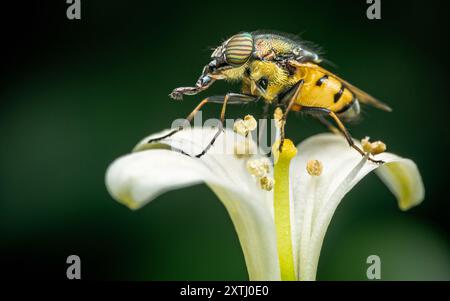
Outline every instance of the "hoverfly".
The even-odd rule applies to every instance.
[[[231,37],[214,50],[211,56],[212,60],[204,67],[202,73],[194,87],[182,87],[174,89],[170,95],[174,99],[182,99],[183,95],[194,95],[210,87],[216,80],[241,81],[242,85],[241,93],[228,93],[222,96],[211,96],[202,100],[187,118],[191,122],[196,113],[207,103],[222,103],[221,120],[218,131],[210,143],[197,157],[203,156],[209,149],[222,131],[227,105],[254,102],[262,99],[267,104],[274,104],[284,109],[281,130],[280,151],[285,137],[284,128],[289,111],[307,112],[315,116],[332,131],[342,133],[351,147],[357,150],[361,155],[365,156],[364,150],[355,145],[343,122],[354,120],[360,113],[360,102],[387,111],[391,111],[390,107],[320,66],[323,61],[316,52],[307,48],[305,43],[281,34],[258,32],[242,32]],[[181,126],[165,136],[150,140],[149,143],[168,137],[183,129]],[[324,117],[328,116],[336,123],[337,128]],[[383,162],[369,158],[374,162],[381,163]]]

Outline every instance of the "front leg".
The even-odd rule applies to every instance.
[[[182,100],[184,94],[185,95],[194,95],[199,93],[209,88],[215,81],[216,80],[207,74],[205,74],[200,77],[194,87],[182,87],[176,88],[168,95],[173,99],[178,100]]]
[[[187,117],[188,122],[191,123],[195,116],[201,109],[205,104],[210,103],[214,103],[225,104],[225,102],[229,104],[241,104],[245,103],[256,102],[259,98],[250,95],[235,93],[228,93],[227,95],[215,96],[211,96],[206,98],[201,101]],[[164,139],[170,137],[180,131],[185,129],[185,127],[181,126],[172,130],[172,131],[165,135],[151,139],[147,143],[154,143]]]
[[[168,95],[173,99],[177,100],[181,100],[183,99],[183,95],[194,95],[199,93],[207,89],[211,84],[207,84],[209,85],[197,85],[194,87],[182,87],[176,88]]]
[[[243,94],[233,93],[229,93],[223,96],[210,97],[210,102],[222,103],[222,108],[220,117],[220,121],[219,125],[218,130],[212,139],[202,152],[196,155],[195,157],[199,158],[206,154],[213,145],[218,137],[222,132],[224,127],[225,115],[227,104],[241,104],[259,100],[257,97]]]

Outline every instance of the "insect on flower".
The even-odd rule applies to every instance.
[[[242,85],[241,93],[228,93],[222,96],[211,96],[202,100],[187,118],[190,123],[197,112],[207,103],[218,103],[222,104],[219,128],[213,139],[197,157],[201,157],[208,151],[222,131],[225,118],[227,104],[238,104],[255,102],[261,99],[268,105],[274,105],[283,108],[280,131],[281,135],[280,151],[284,141],[286,119],[290,111],[299,111],[311,114],[335,133],[342,133],[351,147],[365,157],[366,153],[354,143],[343,122],[354,120],[360,113],[360,102],[387,111],[391,111],[390,107],[352,85],[343,79],[320,66],[323,61],[316,52],[310,49],[300,40],[281,34],[258,32],[242,32],[231,37],[214,50],[211,56],[212,60],[205,66],[202,73],[194,87],[182,87],[174,89],[170,95],[174,99],[182,99],[183,95],[194,95],[209,88],[216,80],[241,81]],[[149,143],[155,142],[168,137],[183,129],[179,127],[162,137],[151,139]],[[337,128],[325,118],[329,116],[335,122]],[[383,163],[383,161],[369,158],[372,162]]]

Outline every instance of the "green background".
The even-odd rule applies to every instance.
[[[395,110],[392,114],[365,107],[362,122],[349,128],[357,139],[367,135],[386,142],[390,151],[413,159],[420,168],[426,188],[426,199],[422,205],[408,212],[398,210],[395,199],[374,174],[367,177],[345,199],[336,212],[326,236],[319,265],[318,280],[366,279],[366,257],[374,253],[382,257],[382,279],[419,280],[450,279],[448,173],[449,128],[446,123],[449,110],[448,85],[447,33],[443,32],[445,16],[444,2],[430,1],[382,1],[382,20],[367,20],[366,15],[367,1],[219,1],[150,3],[146,1],[82,1],[82,20],[68,21],[65,16],[66,3],[23,2],[3,13],[2,27],[5,31],[0,112],[0,217],[2,273],[13,279],[23,277],[32,271],[41,278],[65,279],[67,255],[74,254],[81,256],[83,279],[156,280],[244,280],[248,277],[237,237],[226,211],[211,191],[203,185],[166,193],[139,211],[133,212],[116,202],[108,195],[104,183],[105,170],[115,158],[128,152],[142,137],[169,127],[173,119],[186,116],[203,95],[227,92],[237,88],[220,83],[198,97],[186,97],[183,102],[171,101],[167,95],[175,87],[193,84],[209,58],[211,49],[233,34],[244,30],[269,29],[297,34],[322,46],[326,57],[339,67],[332,70],[392,106]],[[310,118],[290,116],[288,134],[296,143],[324,129]],[[229,109],[229,116],[237,118],[249,112],[259,113],[258,107],[239,107]],[[218,116],[220,108],[212,105],[203,111],[205,118]]]

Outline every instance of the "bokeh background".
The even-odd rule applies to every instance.
[[[172,102],[167,95],[174,87],[193,84],[210,55],[210,49],[232,34],[243,30],[270,29],[297,34],[322,46],[326,57],[338,66],[331,70],[393,106],[394,112],[389,114],[366,107],[362,123],[350,127],[353,136],[360,138],[366,135],[385,141],[391,151],[413,159],[421,170],[426,189],[426,199],[422,205],[408,212],[398,210],[395,199],[374,174],[366,178],[349,194],[337,210],[325,240],[318,272],[318,279],[327,280],[347,279],[366,280],[366,258],[371,254],[380,255],[382,262],[382,278],[386,280],[450,280],[449,213],[449,141],[448,52],[444,1],[382,1],[382,20],[366,19],[366,1],[194,1],[88,1],[82,0],[82,19],[74,22],[66,18],[67,3],[61,1],[20,1],[2,5],[1,31],[2,43],[0,106],[0,241],[2,276],[13,280],[32,275],[41,279],[65,279],[67,255],[74,254],[81,256],[83,278],[113,280],[244,280],[248,277],[237,237],[226,211],[211,191],[201,185],[167,193],[139,211],[133,212],[111,199],[104,186],[105,170],[114,159],[127,152],[144,136],[168,127],[175,118],[184,117],[198,101],[198,97],[186,97],[183,102]],[[298,142],[324,129],[311,119],[291,116],[288,125],[289,136]],[[230,117],[241,117],[248,112],[259,112],[257,107],[230,108]],[[212,105],[202,112],[204,117],[216,117],[220,108]],[[211,94],[227,92],[231,88],[221,83],[208,90]]]

